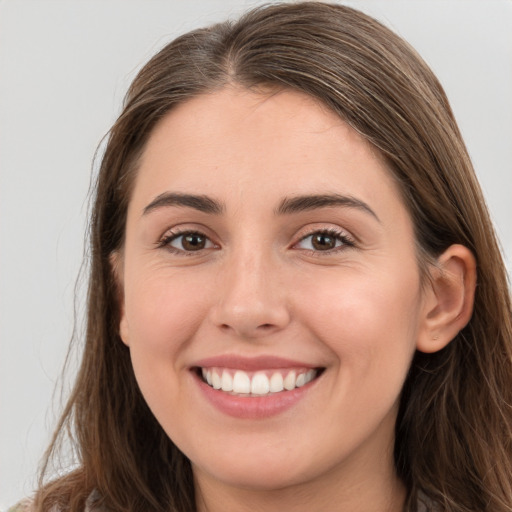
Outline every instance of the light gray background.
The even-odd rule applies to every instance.
[[[72,331],[74,286],[82,257],[88,190],[94,149],[119,112],[123,94],[138,68],[157,50],[177,34],[234,15],[259,2],[238,0],[66,0],[0,0],[0,420],[0,510],[32,491],[38,462],[48,441],[60,405],[59,394],[52,398]],[[506,254],[510,273],[512,252],[512,0],[357,0],[350,2],[387,23],[413,44],[440,77],[451,101],[483,187]]]

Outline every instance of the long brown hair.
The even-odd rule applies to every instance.
[[[156,123],[175,106],[199,94],[211,93],[232,82],[252,90],[261,86],[296,89],[317,98],[361,134],[384,156],[395,178],[414,223],[421,269],[452,244],[463,244],[474,253],[479,268],[474,313],[469,323],[444,350],[433,354],[416,353],[404,387],[396,426],[395,467],[408,488],[406,511],[414,511],[420,498],[444,511],[512,511],[512,336],[510,299],[506,273],[489,216],[469,158],[446,97],[433,73],[409,45],[372,18],[348,7],[315,2],[271,5],[254,9],[235,22],[228,22],[188,33],[167,45],[145,65],[131,85],[121,114],[111,130],[98,177],[90,230],[91,254],[86,341],[77,381],[47,454],[43,475],[63,436],[70,432],[79,459],[78,469],[40,488],[37,504],[43,511],[60,502],[74,512],[83,509],[85,499],[94,488],[104,505],[113,510],[150,511],[190,511],[195,509],[193,480],[189,461],[169,439],[149,410],[136,384],[128,350],[118,336],[119,313],[110,257],[123,246],[127,207],[139,158]]]

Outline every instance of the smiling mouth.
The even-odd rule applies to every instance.
[[[225,392],[232,395],[241,396],[263,396],[290,391],[304,386],[317,378],[323,372],[324,368],[318,368],[276,369],[251,372],[235,369],[216,367],[202,367],[196,369],[198,375],[204,383],[208,384],[213,389]]]

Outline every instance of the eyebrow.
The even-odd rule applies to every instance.
[[[315,195],[301,195],[283,199],[278,207],[275,211],[275,215],[288,215],[322,208],[339,206],[359,209],[373,216],[376,220],[380,222],[380,220],[375,212],[364,202],[354,197],[337,194],[319,194]],[[143,209],[143,216],[158,208],[175,206],[192,208],[205,213],[219,215],[225,211],[224,205],[218,201],[205,195],[199,195],[169,192],[165,192],[158,196]]]
[[[276,211],[277,215],[285,215],[327,207],[334,207],[338,206],[359,209],[371,215],[380,223],[380,220],[376,213],[364,202],[354,197],[337,194],[321,194],[317,195],[302,195],[284,199],[280,204]]]
[[[224,206],[219,202],[207,196],[203,195],[186,194],[180,193],[165,192],[156,197],[153,201],[146,206],[143,211],[143,216],[158,208],[174,206],[192,208],[205,213],[219,215],[225,210]]]

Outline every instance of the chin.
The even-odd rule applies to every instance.
[[[225,485],[236,488],[255,491],[271,491],[280,490],[304,483],[310,480],[314,479],[314,475],[310,474],[306,471],[296,467],[291,467],[287,464],[280,463],[276,461],[272,462],[269,461],[250,464],[240,463],[230,461],[229,466],[204,467],[200,468],[193,464],[193,469],[196,476],[201,476],[221,482]]]

